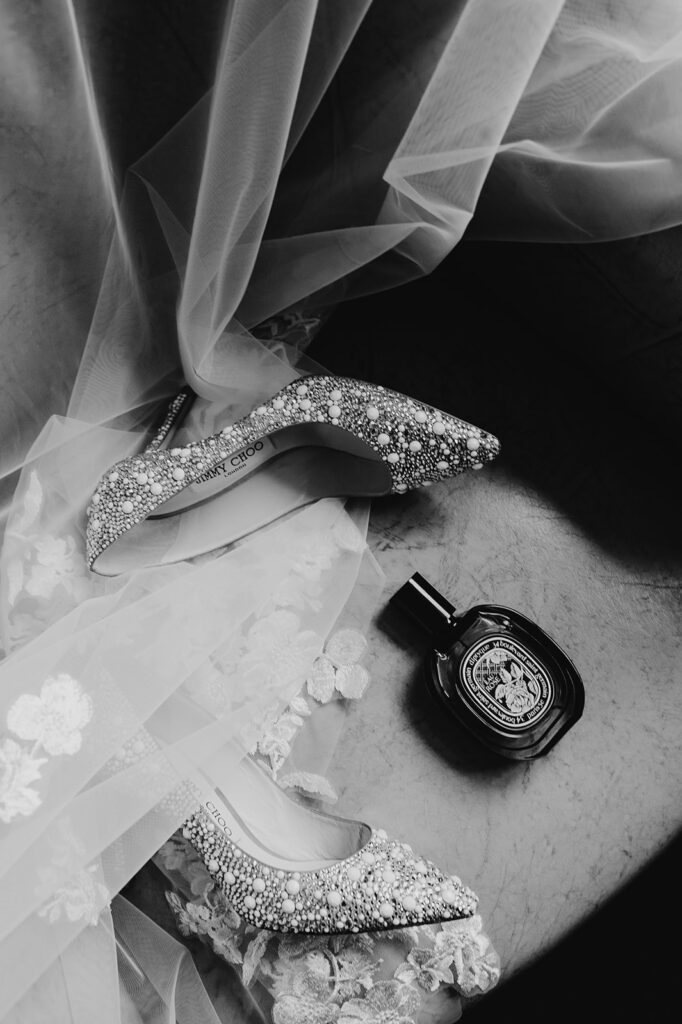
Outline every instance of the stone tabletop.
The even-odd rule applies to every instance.
[[[658,850],[679,825],[679,795],[682,778],[682,716],[671,637],[679,639],[679,618],[664,578],[642,580],[576,530],[572,522],[501,468],[451,483],[400,505],[392,500],[373,512],[371,544],[386,575],[386,595],[393,593],[413,570],[421,572],[463,608],[492,600],[522,610],[559,640],[581,670],[587,693],[584,716],[545,757],[524,764],[494,760],[433,705],[419,672],[421,650],[401,640],[379,616],[370,635],[372,685],[342,736],[335,764],[335,779],[343,779],[341,807],[404,838],[428,856],[459,875],[479,893],[483,915],[509,973],[536,957],[594,910]]]

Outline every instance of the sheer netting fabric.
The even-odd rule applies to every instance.
[[[500,965],[478,918],[464,926],[303,943],[249,930],[223,901],[178,831],[204,791],[246,756],[261,758],[283,789],[329,799],[325,770],[345,720],[343,707],[363,694],[362,637],[382,591],[381,569],[367,550],[368,505],[322,500],[230,546],[186,562],[102,579],[87,571],[84,558],[84,514],[97,481],[112,463],[142,446],[169,397],[188,384],[210,410],[201,427],[233,421],[311,367],[305,350],[337,303],[430,273],[468,231],[478,238],[566,242],[617,239],[671,227],[682,220],[682,8],[676,0],[432,0],[246,0],[103,5],[90,0],[5,0],[0,11],[3,203],[2,486],[0,756],[0,1018],[15,1022],[266,1021],[452,1021],[465,1001],[496,982]],[[158,916],[119,894],[150,863],[162,881]]]

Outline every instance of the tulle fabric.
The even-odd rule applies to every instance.
[[[676,0],[642,3],[575,0],[435,0],[428,5],[390,0],[256,0],[172,5],[179,34],[204,19],[211,45],[195,44],[208,89],[176,86],[173,127],[152,112],[145,127],[154,144],[123,175],[115,86],[98,72],[108,61],[117,13],[88,0],[5,0],[0,15],[5,140],[2,175],[7,259],[2,432],[2,618],[0,888],[0,1014],[17,1021],[62,1021],[215,1020],[218,1014],[182,945],[140,911],[115,896],[193,809],[212,756],[238,759],[302,685],[339,615],[358,599],[368,564],[375,598],[382,581],[365,548],[366,508],[347,513],[339,502],[321,502],[231,548],[187,563],[104,582],[85,571],[83,559],[83,514],[97,479],[113,461],[140,446],[163,401],[186,382],[233,420],[306,369],[306,346],[339,300],[397,285],[433,269],[468,231],[483,238],[595,242],[659,230],[682,221],[680,106],[682,94],[682,9]],[[317,535],[333,545],[311,571],[306,545]],[[312,571],[319,590],[314,601],[294,596],[295,586]],[[292,655],[287,671],[274,671],[275,635]],[[140,97],[159,84],[146,64],[140,73]],[[251,1019],[245,1002],[231,1019]],[[277,613],[277,629],[261,625]]]

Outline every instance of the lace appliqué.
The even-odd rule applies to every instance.
[[[326,703],[334,697],[335,692],[348,699],[361,699],[370,681],[370,675],[367,669],[359,663],[367,648],[367,642],[362,633],[355,629],[347,628],[336,631],[329,639],[321,656],[316,659],[310,676],[306,682],[308,694],[320,703]]]
[[[48,534],[38,526],[45,502],[43,488],[35,471],[30,473],[15,520],[8,524],[6,535],[8,554],[5,567],[4,582],[8,612],[8,625],[7,647],[8,652],[37,635],[50,623],[64,615],[95,591],[98,585],[94,578],[87,573],[81,543],[73,535],[56,536]]]
[[[73,537],[69,535],[63,537],[46,537],[34,543],[34,557],[29,566],[25,586],[26,592],[33,597],[48,599],[52,597],[57,587],[62,586],[77,599],[81,592],[89,590],[81,565],[82,555]]]
[[[470,997],[486,992],[496,984],[500,975],[499,959],[489,939],[482,929],[482,920],[479,914],[469,918],[441,924],[434,937],[433,947],[429,949],[414,947],[406,958],[405,964],[396,969],[395,978],[406,983],[415,983],[424,990],[432,992],[437,990],[440,984],[455,984],[463,995]]]
[[[471,918],[444,923],[435,940],[435,951],[442,959],[451,959],[458,986],[464,995],[471,996],[486,992],[496,984],[500,976],[499,958],[493,949],[490,940],[482,930],[482,920],[479,914]]]
[[[0,745],[0,821],[8,824],[15,816],[30,816],[40,806],[41,800],[39,792],[30,785],[40,779],[42,766],[46,763],[47,758],[38,758],[29,750],[10,738],[5,738]]]
[[[97,865],[90,865],[72,876],[67,883],[56,890],[52,898],[45,902],[38,912],[38,917],[45,917],[51,925],[64,918],[73,924],[82,921],[90,925],[96,925],[103,907],[109,903],[110,895],[106,886],[97,879],[99,869]]]
[[[35,895],[40,905],[36,915],[49,923],[96,925],[102,910],[110,903],[111,895],[102,878],[102,869],[99,861],[87,865],[85,847],[74,831],[69,818],[64,816],[59,819],[49,838],[49,856],[38,870],[35,880]]]
[[[293,742],[300,728],[304,725],[305,719],[311,715],[311,710],[305,698],[299,695],[293,699],[284,711],[273,719],[271,710],[262,717],[260,735],[252,752],[256,752],[267,760],[272,773],[275,777],[291,752]]]
[[[39,791],[32,786],[40,780],[43,766],[49,761],[41,753],[52,756],[77,754],[81,747],[83,730],[91,720],[93,713],[92,701],[78,682],[66,673],[61,673],[44,681],[39,695],[25,694],[17,698],[8,710],[6,722],[8,730],[20,739],[33,742],[30,748],[9,737],[5,738],[0,745],[0,821],[9,824],[15,817],[32,815],[42,803]]]
[[[237,942],[237,932],[241,923],[239,916],[227,906],[211,907],[203,903],[184,902],[174,892],[167,892],[166,897],[171,908],[175,915],[178,929],[183,936],[195,936],[207,939],[215,952],[230,964],[239,965],[243,964],[243,957]]]
[[[198,937],[241,972],[242,982],[248,987],[260,981],[273,996],[272,1017],[274,1024],[317,1024],[363,1022],[367,1024],[419,1024],[421,1010],[428,1014],[429,1003],[446,987],[451,1020],[457,1019],[457,998],[475,996],[493,987],[500,977],[499,959],[483,929],[480,916],[449,923],[371,934],[355,934],[336,936],[273,933],[246,925],[232,909],[191,845],[178,833],[160,849],[155,859],[168,875],[194,895],[189,901],[175,892],[165,893],[181,935]]]
[[[50,677],[44,682],[39,695],[25,694],[19,697],[10,708],[7,715],[7,727],[22,739],[33,741],[50,755],[75,754],[81,748],[82,737],[81,733],[92,717],[92,700],[82,689],[79,683],[65,672],[54,677]]]
[[[302,630],[300,617],[291,610],[280,609],[256,621],[249,629],[246,640],[246,647],[242,661],[242,671],[257,684],[267,685],[274,676],[292,681],[303,674],[320,647],[321,638],[313,630]]]
[[[338,1020],[342,1022],[364,1022],[364,1024],[374,1024],[378,1021],[387,1024],[416,1024],[416,1015],[419,1009],[420,1001],[418,994],[407,985],[394,981],[382,981],[363,999],[351,999],[342,1007]]]

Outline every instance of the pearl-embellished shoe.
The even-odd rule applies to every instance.
[[[242,796],[252,815],[257,807],[268,826],[247,824],[219,792],[214,793],[184,825],[183,835],[192,843],[235,911],[251,925],[281,932],[328,934],[374,931],[448,921],[473,916],[477,907],[477,896],[456,877],[446,875],[431,862],[415,854],[409,845],[390,839],[385,831],[357,822],[310,810],[295,802],[251,762]],[[264,784],[277,790],[274,803],[261,795]]]
[[[194,397],[185,390],[172,401],[162,426],[144,451],[115,464],[101,480],[89,505],[86,535],[88,566],[100,575],[116,575],[131,568],[175,562],[226,545],[285,514],[322,497],[369,497],[398,493],[456,475],[468,469],[480,469],[498,454],[500,446],[495,436],[453,416],[398,393],[360,381],[328,375],[310,375],[293,382],[241,420],[211,436],[173,448],[167,441]]]

